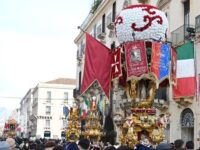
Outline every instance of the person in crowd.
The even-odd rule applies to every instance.
[[[134,149],[139,150],[152,150],[154,149],[150,146],[152,146],[151,143],[147,137],[144,137],[143,140],[141,140],[140,144],[136,145],[136,148]]]
[[[169,143],[162,143],[158,144],[158,146],[156,148],[156,150],[172,150],[173,149],[171,144]]]
[[[16,141],[12,138],[7,138],[6,141],[9,145],[11,149],[12,150],[17,150],[15,142]]]
[[[175,150],[184,150],[185,149],[184,146],[184,141],[182,139],[178,139],[176,140],[175,140],[174,144]]]
[[[90,148],[90,141],[87,139],[82,139],[78,142],[78,146],[80,150],[89,150]]]
[[[63,146],[59,145],[57,145],[52,149],[55,150],[64,150]]]
[[[117,149],[113,146],[109,146],[104,149],[105,150],[115,150]]]
[[[64,150],[79,150],[78,145],[74,142],[70,143],[68,143],[64,148]]]
[[[51,141],[49,141],[45,143],[45,150],[53,150],[53,149],[55,146],[56,145],[55,142]]]
[[[5,141],[0,141],[0,150],[10,150],[10,148],[9,144]]]
[[[133,149],[126,146],[121,146],[116,149],[118,150],[133,150]]]
[[[185,150],[194,150],[194,142],[192,141],[187,141],[186,144],[185,148],[187,149]]]

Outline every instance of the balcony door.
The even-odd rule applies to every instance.
[[[190,8],[190,0],[186,0],[183,4],[184,4],[184,34],[186,38],[188,34],[187,29],[189,26],[189,22],[190,24],[189,20]]]

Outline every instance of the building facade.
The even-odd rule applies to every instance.
[[[25,96],[23,98],[20,103],[20,122],[19,120],[20,124],[19,125],[21,129],[21,136],[24,137],[29,137],[31,132],[31,120],[29,119],[32,113],[32,105],[33,99],[32,95],[33,89],[31,89],[33,88],[29,89]]]
[[[64,136],[64,132],[67,125],[67,118],[65,114],[63,112],[63,108],[66,107],[70,108],[73,104],[74,103],[73,94],[73,90],[75,87],[76,82],[74,79],[60,78],[58,79],[46,82],[41,82],[34,88],[29,90],[25,97],[22,99],[21,106],[22,114],[21,124],[23,125],[24,129],[24,135],[25,137],[48,138],[60,138]]]
[[[167,34],[167,40],[172,43],[172,46],[176,48],[183,45],[188,41],[192,41],[194,49],[195,57],[195,72],[197,79],[197,95],[193,97],[188,98],[184,98],[174,101],[172,94],[172,89],[171,85],[170,85],[164,89],[159,89],[163,96],[159,98],[159,96],[155,98],[155,106],[160,113],[171,113],[170,121],[166,129],[166,138],[169,142],[173,142],[177,139],[182,139],[185,141],[192,140],[195,144],[195,148],[200,147],[200,108],[199,88],[200,78],[200,25],[200,5],[198,5],[199,0],[153,0],[155,1],[147,0],[108,0],[110,1],[103,0],[98,7],[93,13],[90,13],[86,19],[80,27],[85,31],[90,34],[95,38],[100,41],[108,47],[112,49],[113,45],[120,46],[116,38],[114,31],[114,21],[122,9],[127,6],[133,4],[143,3],[152,5],[157,7],[166,13],[169,23],[169,28]],[[83,32],[80,32],[74,41],[77,46],[77,81],[76,88],[74,91],[76,97],[79,94],[83,72],[84,60],[84,53],[85,37]],[[113,113],[122,109],[120,103],[125,103],[127,100],[122,97],[119,92],[113,94]]]

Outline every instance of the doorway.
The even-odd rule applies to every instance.
[[[181,137],[183,141],[184,139],[184,142],[190,141],[194,141],[194,115],[191,109],[187,108],[183,110],[181,114]]]

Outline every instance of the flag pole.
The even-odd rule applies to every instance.
[[[80,26],[76,27],[81,31],[85,33],[87,32]]]

